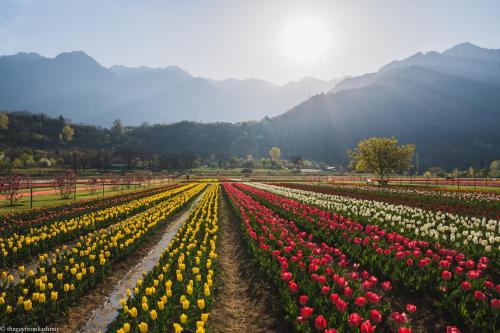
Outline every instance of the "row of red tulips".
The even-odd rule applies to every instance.
[[[293,322],[297,332],[322,332],[327,333],[351,331],[367,333],[374,332],[376,327],[383,330],[402,332],[411,332],[408,316],[403,312],[391,312],[387,302],[386,295],[392,287],[389,281],[381,282],[378,278],[366,271],[359,271],[359,265],[351,262],[348,257],[340,248],[316,241],[313,235],[301,230],[291,221],[281,217],[238,189],[233,184],[225,183],[224,188],[237,215],[241,218],[243,231],[249,247],[263,269],[276,283],[280,292],[287,318]],[[417,307],[408,303],[406,311],[415,312]]]
[[[363,265],[384,276],[411,292],[424,293],[431,297],[460,324],[481,330],[493,330],[498,329],[500,302],[497,297],[500,292],[500,284],[496,284],[487,276],[489,260],[487,257],[481,257],[477,262],[454,250],[442,248],[439,244],[413,240],[394,232],[388,232],[376,225],[360,224],[330,212],[242,184],[237,185],[241,189],[281,216],[294,221],[301,229],[311,233],[328,244],[336,244],[343,252]]]

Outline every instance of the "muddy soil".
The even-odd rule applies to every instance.
[[[266,280],[257,263],[247,250],[238,219],[234,215],[229,205],[223,195],[221,195],[219,217],[218,262],[218,270],[216,277],[217,288],[210,313],[208,332],[214,333],[267,332],[265,333],[293,332],[292,328],[285,320],[277,290],[270,281]]]

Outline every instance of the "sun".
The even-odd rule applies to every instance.
[[[329,32],[325,24],[324,24],[319,20],[312,18],[300,18],[290,22],[284,27],[281,37],[282,46],[282,50],[285,56],[299,63],[307,64],[311,64],[317,61],[323,56],[324,56],[328,48]]]

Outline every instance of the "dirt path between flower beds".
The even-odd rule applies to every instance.
[[[216,275],[216,282],[217,288],[209,317],[208,332],[214,333],[253,332],[290,332],[294,330],[285,321],[277,289],[270,283],[264,279],[257,262],[252,258],[246,247],[245,241],[242,236],[239,222],[232,212],[230,206],[221,194],[219,217],[218,261],[218,271]]]
[[[55,323],[59,333],[90,332],[94,333],[100,331],[105,332],[107,325],[112,322],[120,306],[119,302],[120,298],[124,297],[126,288],[132,289],[136,285],[137,279],[141,277],[143,271],[147,272],[152,269],[159,257],[179,228],[184,222],[202,197],[205,190],[203,190],[198,195],[187,207],[183,209],[173,217],[170,223],[166,224],[151,237],[138,249],[132,253],[125,259],[115,264],[111,273],[89,293],[82,297],[79,302],[70,308],[67,316]]]

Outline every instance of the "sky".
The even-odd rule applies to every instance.
[[[215,79],[238,78],[258,78],[280,84],[310,76],[327,80],[344,76],[373,72],[392,60],[404,58],[420,51],[443,51],[458,43],[468,41],[486,48],[500,48],[500,0],[406,0],[361,0],[287,1],[259,0],[182,1],[152,0],[148,1],[126,0],[0,0],[0,55],[33,51],[51,58],[64,51],[82,50],[105,66],[115,65],[162,67],[175,64],[194,75]]]

